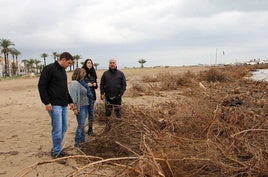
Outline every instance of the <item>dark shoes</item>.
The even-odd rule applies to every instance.
[[[118,119],[122,118],[121,117],[121,113],[119,108],[116,108],[115,111],[117,120]]]
[[[121,113],[120,112],[116,112],[116,118],[120,119],[121,117]]]
[[[105,115],[108,117],[110,117],[112,112],[113,106],[111,105],[106,105],[105,108]]]
[[[63,151],[61,151],[61,152],[55,155],[54,156],[51,152],[51,157],[55,159],[55,158],[59,158],[69,156],[69,154]]]
[[[51,152],[51,157],[54,159],[65,157],[70,155],[69,154],[63,151],[62,150],[59,154],[53,155]],[[67,163],[66,160],[67,159],[63,159],[61,160],[57,160],[57,163],[62,164],[63,164],[63,165]]]
[[[106,117],[110,117],[112,113],[112,111],[108,109],[106,109],[105,114]],[[117,118],[121,118],[121,115],[120,110],[115,110],[116,116]]]
[[[111,110],[107,109],[106,108],[105,115],[105,116],[110,117],[111,115]]]

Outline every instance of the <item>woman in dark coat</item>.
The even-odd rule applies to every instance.
[[[86,82],[90,88],[93,95],[93,104],[90,104],[88,111],[88,126],[88,135],[93,135],[93,130],[94,112],[94,103],[96,100],[96,91],[94,91],[98,88],[97,79],[97,75],[95,69],[93,65],[93,61],[90,59],[86,59],[82,67],[82,68],[86,70],[86,74],[85,79]]]

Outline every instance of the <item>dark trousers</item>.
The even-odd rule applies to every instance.
[[[106,116],[109,116],[107,117],[111,116],[113,108],[115,110],[116,114],[116,115],[119,119],[121,117],[121,113],[120,106],[122,101],[122,97],[120,96],[121,97],[110,98],[106,98],[107,102],[106,106],[105,107],[105,112]]]

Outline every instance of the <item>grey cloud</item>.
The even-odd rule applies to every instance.
[[[45,1],[41,0],[2,0],[3,4],[0,14],[1,26],[0,37],[10,39],[22,53],[23,58],[39,57],[41,53],[48,52],[69,50],[75,54],[79,54],[85,57],[90,56],[99,60],[103,65],[110,55],[122,60],[122,65],[137,65],[137,60],[144,57],[153,64],[182,64],[210,62],[211,55],[215,54],[215,48],[226,51],[225,61],[233,61],[233,58],[260,56],[268,56],[263,46],[267,46],[267,40],[268,1],[254,0],[173,0],[166,1],[160,0],[115,0],[111,1],[99,0],[60,0],[56,1],[50,0]],[[161,60],[166,57],[165,61]]]

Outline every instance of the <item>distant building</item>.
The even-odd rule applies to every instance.
[[[262,59],[264,60],[258,59],[254,59],[252,60],[251,60],[248,62],[245,63],[249,65],[264,64],[268,64],[268,60]]]
[[[27,73],[26,68],[24,65],[24,63],[20,61],[18,61],[17,66],[17,70],[15,75],[25,75]],[[4,59],[1,55],[0,58],[0,78],[4,76],[5,74],[5,66]],[[8,68],[10,76],[12,76],[12,66],[13,60],[9,59],[9,61],[10,65],[8,67],[10,68]]]
[[[260,63],[258,64],[268,64],[268,60],[262,60],[258,62]]]

